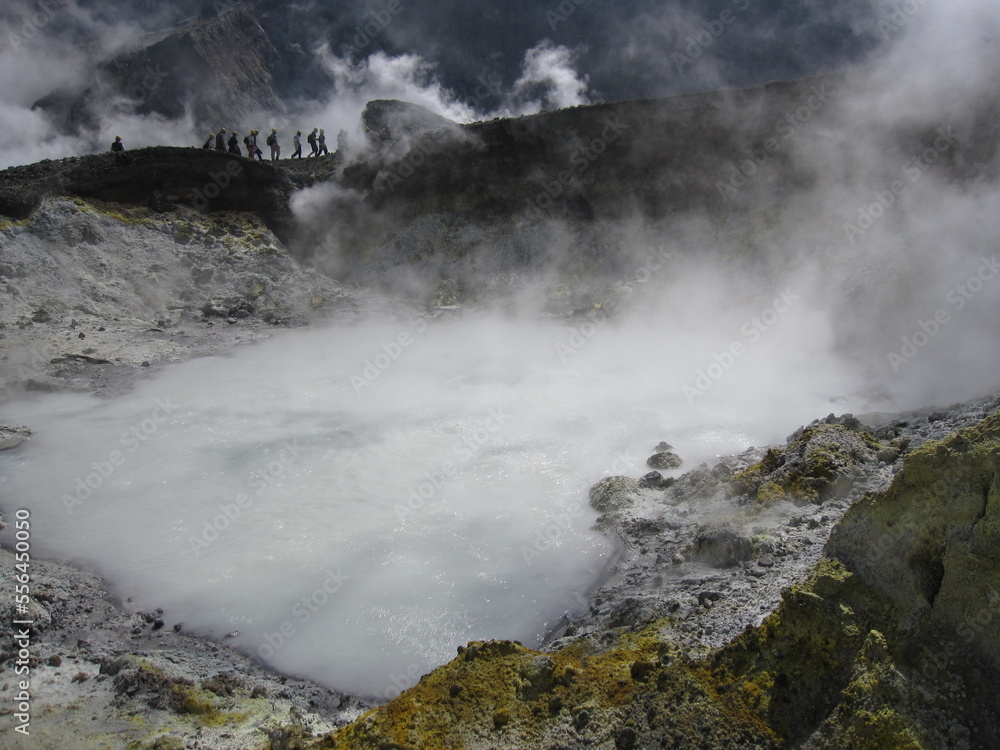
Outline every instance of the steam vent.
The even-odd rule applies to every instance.
[[[1000,244],[1000,7],[994,1],[788,4],[769,0],[458,3],[78,0],[72,3],[7,0],[0,20],[0,546],[0,748],[150,750],[997,750],[1000,742]]]

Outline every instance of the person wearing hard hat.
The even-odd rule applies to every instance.
[[[228,143],[228,152],[234,155],[241,156],[242,152],[239,145],[238,133],[234,130],[232,130]]]
[[[111,147],[111,152],[123,152],[125,149],[124,145],[122,141],[121,136],[116,135],[115,139]]]
[[[202,148],[206,150],[210,150],[214,149],[215,145],[215,138],[216,138],[215,134],[210,134],[207,141],[205,143]]]
[[[278,141],[277,132],[276,128],[272,128],[270,135],[267,137],[266,142],[270,147],[272,161],[276,161],[280,159],[280,145]]]
[[[308,156],[310,157],[317,156],[319,152],[317,141],[317,134],[320,130],[318,128],[314,128],[312,132],[308,135],[307,140],[312,150]]]

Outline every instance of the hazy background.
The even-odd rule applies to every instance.
[[[0,9],[0,91],[0,165],[106,149],[118,131],[131,147],[156,144],[200,144],[216,123],[198,121],[198,112],[182,112],[184,96],[163,96],[166,88],[182,88],[190,98],[207,83],[209,70],[154,65],[145,84],[141,75],[124,86],[114,80],[115,59],[160,41],[162,33],[232,9],[246,8],[272,47],[264,73],[252,80],[265,106],[253,123],[226,122],[229,127],[338,128],[352,129],[366,100],[382,97],[405,98],[460,120],[595,102],[650,97],[793,78],[842,67],[878,54],[896,34],[876,25],[887,4],[853,0],[795,4],[758,0],[582,2],[455,2],[415,3],[411,0],[283,3],[179,0],[167,3],[72,0],[7,0]],[[71,109],[47,114],[33,105],[53,93]],[[696,39],[715,24],[715,35]]]

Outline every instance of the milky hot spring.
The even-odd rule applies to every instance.
[[[780,440],[799,424],[852,404],[832,406],[829,398],[851,392],[850,380],[822,351],[827,342],[780,323],[736,358],[719,357],[741,336],[739,326],[717,337],[643,324],[573,326],[469,317],[435,324],[417,321],[278,332],[264,343],[166,368],[122,396],[44,395],[4,406],[2,420],[30,426],[33,440],[0,457],[0,494],[9,521],[18,507],[31,509],[33,555],[70,561],[102,574],[115,594],[138,610],[163,609],[166,626],[220,638],[280,670],[363,696],[391,697],[474,639],[514,639],[535,647],[565,616],[581,608],[614,551],[612,542],[593,528],[596,514],[587,504],[588,487],[606,475],[641,476],[654,446],[666,439],[690,468],[713,457]],[[12,545],[12,525],[0,537]]]

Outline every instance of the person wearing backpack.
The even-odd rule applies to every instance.
[[[271,161],[278,161],[280,158],[280,145],[278,141],[277,132],[276,128],[272,128],[271,134],[267,138],[266,142],[269,147],[270,145],[271,155]]]
[[[308,157],[318,156],[319,150],[317,144],[317,138],[318,128],[314,128],[307,138],[307,140],[311,148],[311,152]]]

